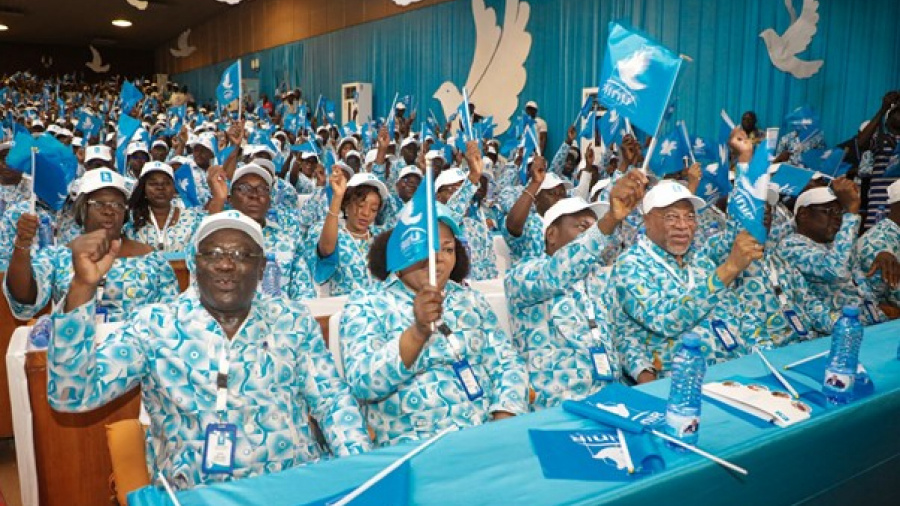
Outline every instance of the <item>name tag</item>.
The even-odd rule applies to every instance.
[[[784,318],[785,317],[795,333],[802,338],[808,336],[808,330],[806,329],[799,316],[793,309],[783,309]]]
[[[723,320],[719,319],[715,319],[711,321],[711,328],[722,345],[727,351],[730,351],[737,347],[737,341]]]
[[[94,321],[96,325],[109,322],[109,312],[108,308],[100,305],[96,305],[95,310]]]
[[[481,387],[476,376],[467,359],[463,358],[453,364],[453,369],[455,374],[467,396],[470,401],[476,400],[484,395],[483,389]]]
[[[613,375],[610,360],[604,346],[602,344],[598,346],[592,346],[589,348],[589,352],[592,363],[592,372],[595,380],[606,381],[611,381],[615,379]]]
[[[880,319],[877,307],[873,301],[869,300],[865,300],[863,305],[872,323],[879,323]]]
[[[205,474],[232,474],[234,467],[234,459],[236,436],[236,425],[228,423],[214,423],[207,426],[205,439],[203,463],[202,469]]]

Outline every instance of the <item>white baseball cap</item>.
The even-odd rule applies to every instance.
[[[73,137],[72,144],[72,146],[78,147],[82,147],[84,143],[84,139],[82,137],[76,136],[77,137]]]
[[[190,165],[193,161],[192,157],[186,156],[173,156],[169,161],[170,165],[179,164],[183,165],[185,164]]]
[[[358,151],[354,150],[350,150],[345,154],[344,159],[346,160],[350,158],[351,156],[355,156],[357,159],[362,160],[362,156],[361,155]]]
[[[364,160],[364,165],[369,165],[375,162],[375,161],[377,157],[377,149],[370,149],[366,154]]]
[[[130,156],[137,152],[143,152],[149,155],[149,151],[146,144],[140,141],[130,142],[126,149],[126,156]]]
[[[887,199],[886,203],[889,205],[900,202],[900,180],[897,180],[890,185],[887,189]]]
[[[196,141],[194,148],[198,146],[202,146],[209,150],[211,153],[215,153],[214,145],[213,142],[216,142],[213,135],[208,134],[204,134],[199,136]]]
[[[554,173],[547,173],[538,191],[538,192],[555,188],[558,186],[563,185],[566,191],[571,191],[574,187],[572,183],[564,180]]]
[[[194,244],[198,247],[203,240],[214,232],[225,229],[231,229],[238,230],[245,233],[265,251],[264,240],[262,230],[259,224],[254,220],[237,210],[228,210],[208,216],[201,221],[194,239]]]
[[[151,145],[151,149],[157,147],[163,147],[168,150],[169,146],[165,141],[161,139],[156,139],[158,140],[153,141]]]
[[[347,187],[370,186],[376,188],[381,198],[381,202],[380,209],[384,207],[389,197],[389,193],[387,187],[374,175],[370,173],[359,173],[351,177],[347,183]]]
[[[263,158],[255,158],[250,161],[250,164],[258,165],[269,171],[274,178],[275,170],[275,164],[270,160]]]
[[[91,145],[86,148],[85,155],[85,163],[97,159],[109,162],[112,161],[111,149],[105,145]]]
[[[396,109],[405,110],[406,108],[405,103],[401,102],[398,102],[395,107]]]
[[[425,156],[426,160],[433,160],[437,158],[442,159],[445,163],[447,160],[443,150],[441,149],[432,149],[427,152]]]
[[[801,207],[806,207],[811,205],[824,204],[837,200],[836,195],[827,187],[816,187],[808,190],[800,194],[796,202],[793,210],[795,215]]]
[[[65,137],[73,137],[73,133],[68,129],[63,127],[61,127],[56,130],[55,136],[60,137],[60,136]]]
[[[642,210],[645,215],[655,208],[665,208],[681,200],[688,200],[693,206],[695,211],[699,210],[705,205],[705,201],[691,193],[685,186],[678,182],[669,180],[663,180],[646,193],[642,202]]]
[[[422,173],[418,167],[414,165],[407,165],[402,168],[398,176],[398,180],[408,175],[415,175],[420,177],[420,178],[424,177]]]
[[[351,136],[349,136],[341,138],[338,144],[338,151],[344,143],[351,143],[354,148],[354,149],[358,149],[358,142],[356,138]]]
[[[127,197],[131,194],[126,186],[124,177],[116,172],[105,168],[100,168],[87,171],[82,177],[78,189],[77,195],[89,194],[104,188],[113,188],[121,191]]]
[[[144,164],[140,174],[140,178],[144,177],[148,174],[154,172],[161,172],[166,174],[174,180],[173,170],[171,166],[162,162],[156,161],[151,161]]]
[[[404,138],[400,145],[401,149],[406,146],[412,144],[414,144],[418,146],[418,141],[413,137],[411,136]]]
[[[350,173],[351,177],[356,174],[356,172],[353,168],[345,162],[341,160],[337,160],[334,165],[342,169],[345,173]]]
[[[532,100],[530,101],[529,101],[525,104],[525,108],[533,108],[537,110],[538,108],[538,106],[536,102]]]
[[[264,179],[269,186],[271,186],[273,181],[271,173],[264,168],[254,163],[246,164],[236,169],[231,180],[233,184],[246,175],[254,174]]]
[[[435,192],[439,191],[442,187],[462,182],[466,179],[467,175],[459,168],[451,168],[441,172],[439,176],[436,179],[434,183]]]
[[[608,203],[602,202],[589,203],[579,197],[568,197],[560,200],[545,212],[543,218],[543,233],[546,234],[547,229],[558,219],[563,216],[577,213],[586,209],[592,210],[598,219],[605,215],[609,207]]]

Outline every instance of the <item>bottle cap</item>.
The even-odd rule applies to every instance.
[[[699,348],[701,344],[701,340],[699,335],[695,333],[691,332],[683,335],[681,339],[684,346],[692,348]]]
[[[859,306],[854,306],[848,305],[843,307],[843,311],[842,312],[844,316],[858,317],[860,313]]]

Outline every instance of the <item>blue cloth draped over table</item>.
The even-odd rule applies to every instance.
[[[788,428],[761,425],[731,415],[704,397],[699,446],[750,470],[749,477],[739,477],[718,465],[691,454],[678,454],[659,444],[666,471],[631,482],[605,482],[543,479],[539,462],[529,442],[528,429],[559,430],[597,429],[598,425],[555,408],[450,434],[412,460],[411,504],[599,504],[604,503],[665,504],[675,497],[683,504],[745,504],[750,496],[755,504],[789,504],[832,493],[858,504],[893,502],[900,494],[889,479],[900,474],[900,433],[895,426],[900,413],[900,361],[896,360],[900,320],[866,328],[860,359],[866,365],[876,389],[874,394],[847,406],[831,410],[815,418]],[[414,442],[269,475],[178,493],[182,506],[263,504],[267,506],[295,506],[339,493],[363,482],[414,447]],[[716,381],[739,375],[754,377],[768,373],[757,356],[748,356],[709,368],[707,380]],[[773,350],[766,355],[776,368],[829,348],[829,337]],[[129,504],[136,506],[171,505],[163,490],[146,488],[129,495]],[[669,380],[661,380],[638,388],[659,397],[667,396]],[[818,388],[817,381],[788,370],[784,374],[793,383]],[[880,486],[871,486],[881,477]]]

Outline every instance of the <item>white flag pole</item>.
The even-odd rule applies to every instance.
[[[472,120],[469,109],[469,105],[467,89],[463,86],[463,93],[464,107],[466,131],[464,136],[464,140],[468,141],[473,139],[474,134]]]
[[[238,112],[237,121],[240,122],[241,120],[243,109],[242,79],[241,59],[237,59],[238,67]]]
[[[38,147],[31,147],[31,179],[30,186],[31,192],[29,200],[29,204],[30,214],[36,214],[36,195],[35,191],[36,171],[36,155],[38,151]]]
[[[692,164],[696,163],[696,159],[693,151],[691,142],[687,131],[686,126],[684,121],[679,121],[680,129],[681,130],[688,149]]]
[[[434,216],[435,206],[434,202],[435,196],[433,186],[433,160],[426,160],[426,172],[425,176],[427,209],[426,214],[427,222],[426,227],[427,237],[429,281],[432,287],[437,287],[436,270],[435,236],[437,232],[434,228]]]
[[[349,494],[345,496],[333,504],[333,506],[345,506],[365,492],[413,457],[420,453],[449,432],[456,429],[455,425],[440,431],[431,438],[418,446],[395,461],[390,465],[358,487]]]
[[[651,433],[663,439],[694,453],[741,474],[745,475],[749,474],[747,470],[743,468],[700,449],[695,446],[691,445],[657,430],[651,430]]]

